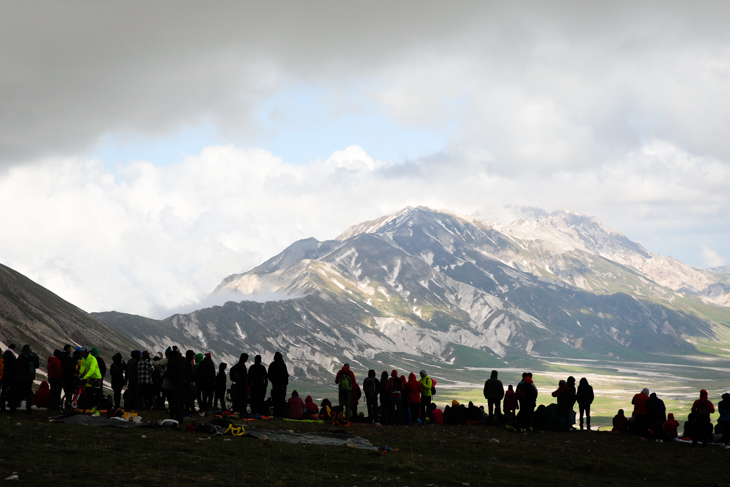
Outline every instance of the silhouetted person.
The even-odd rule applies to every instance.
[[[504,397],[504,388],[502,382],[498,378],[498,370],[493,370],[489,379],[485,381],[483,394],[488,403],[488,416],[490,421],[494,420],[494,415],[499,420],[502,414],[500,408],[501,402]]]
[[[251,403],[251,412],[262,415],[265,413],[264,408],[264,401],[268,385],[268,381],[266,367],[261,362],[261,355],[256,355],[254,364],[249,368],[248,375]]]
[[[213,402],[213,406],[214,410],[219,404],[222,412],[227,410],[225,398],[227,386],[227,379],[225,371],[227,367],[227,363],[220,363],[219,366],[218,373],[215,379],[215,390]]]
[[[576,397],[579,408],[579,416],[580,428],[582,431],[584,424],[584,414],[585,414],[587,430],[590,430],[591,426],[590,408],[594,398],[593,387],[588,382],[585,377],[580,379],[576,394]]]
[[[233,405],[232,407],[234,412],[238,412],[242,415],[245,415],[247,411],[248,399],[248,370],[245,364],[248,358],[248,353],[242,353],[239,358],[239,362],[230,369],[229,376],[232,383],[231,392]]]
[[[647,401],[647,409],[648,427],[655,437],[660,438],[664,437],[663,430],[663,426],[666,420],[667,420],[665,404],[655,393],[651,393],[649,398]]]
[[[693,426],[692,443],[693,448],[700,441],[705,447],[712,435],[712,429],[711,414],[715,412],[714,404],[708,400],[708,393],[703,388],[700,392],[700,398],[693,403],[691,410]]]
[[[289,374],[281,353],[277,351],[274,356],[274,360],[270,363],[267,374],[269,382],[271,383],[271,394],[273,406],[273,416],[282,417],[286,416],[287,400],[286,396]]]
[[[212,359],[211,353],[206,353],[203,359],[198,366],[196,373],[196,385],[198,388],[199,406],[201,410],[206,410],[212,406],[215,388],[216,368]]]
[[[632,403],[634,406],[634,410],[632,416],[634,421],[632,427],[632,432],[643,436],[647,435],[648,425],[647,403],[649,398],[649,388],[644,388],[641,392],[636,394],[632,399]]]
[[[126,382],[126,378],[125,374],[126,370],[126,364],[123,359],[121,353],[117,352],[112,358],[112,363],[110,367],[111,384],[113,392],[114,408],[121,408],[121,394]]]

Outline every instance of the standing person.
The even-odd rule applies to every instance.
[[[114,407],[118,409],[122,407],[121,403],[122,391],[126,383],[126,378],[125,374],[126,370],[126,364],[121,353],[117,352],[112,358],[112,363],[110,367],[111,385],[113,393]]]
[[[393,369],[391,373],[391,377],[388,379],[386,387],[390,398],[389,413],[388,412],[390,424],[400,424],[402,417],[402,394],[404,385],[402,380],[398,375],[397,370]]]
[[[666,408],[663,400],[660,399],[655,392],[651,393],[646,405],[647,409],[647,413],[649,432],[653,434],[656,438],[661,438],[664,436],[663,431],[663,425],[667,419],[666,414]]]
[[[80,371],[80,380],[85,383],[85,390],[90,400],[92,415],[99,416],[98,409],[101,403],[102,396],[101,381],[101,375],[97,360],[91,353],[91,347],[83,347],[81,352],[82,356]]]
[[[421,398],[421,407],[420,414],[424,421],[426,417],[429,410],[429,406],[432,401],[434,381],[429,377],[425,370],[421,370],[419,374],[420,378],[419,383],[420,381],[422,387]]]
[[[552,396],[557,398],[557,411],[555,421],[555,427],[557,431],[567,431],[569,427],[569,422],[568,418],[569,412],[569,391],[565,380],[560,380],[559,382],[558,389],[553,392]]]
[[[101,356],[100,358],[99,352],[97,347],[92,347],[90,352],[94,357],[97,361],[101,377],[101,393],[103,399],[103,383],[106,376],[107,371],[107,367],[105,362]]]
[[[184,416],[192,416],[195,412],[195,401],[197,397],[197,391],[195,381],[195,352],[192,350],[187,350],[184,359],[185,370],[186,386],[184,393]]]
[[[515,427],[515,412],[518,408],[517,399],[515,392],[512,385],[510,384],[505,394],[503,405],[503,409],[506,421],[505,422],[508,426]]]
[[[538,395],[538,388],[533,384],[532,374],[528,372],[518,386],[516,392],[519,404],[520,412],[518,416],[518,421],[521,428],[525,431],[532,428],[532,423]]]
[[[273,415],[279,417],[284,417],[286,414],[287,400],[286,396],[289,374],[281,353],[277,351],[274,356],[274,360],[270,364],[267,373],[267,375],[272,387],[271,392],[273,407]]]
[[[137,364],[137,382],[140,402],[142,409],[151,409],[152,407],[154,391],[152,377],[155,370],[155,366],[151,360],[149,351],[145,350]]]
[[[184,395],[187,384],[187,379],[185,361],[179,351],[168,348],[165,353],[166,357],[159,362],[166,361],[163,376],[163,389],[166,389],[166,393],[169,405],[169,417],[177,421],[182,424],[184,418],[183,413],[183,409]]]
[[[266,368],[261,362],[261,355],[256,355],[254,364],[250,368],[248,372],[249,385],[250,389],[251,407],[252,413],[263,415],[265,413],[264,408],[264,402],[268,385],[268,380]]]
[[[500,421],[501,417],[500,405],[504,396],[504,390],[503,383],[498,378],[498,371],[493,369],[489,379],[485,381],[483,394],[488,403],[488,417],[491,423],[495,418]]]
[[[363,387],[365,394],[368,416],[368,422],[372,424],[377,422],[377,410],[379,386],[379,382],[376,376],[375,370],[371,369],[368,372],[368,376],[363,381]]]
[[[245,415],[247,411],[248,397],[248,371],[246,365],[245,365],[248,358],[248,353],[241,353],[237,364],[232,367],[229,373],[229,377],[232,383],[231,390],[232,391],[233,411]]]
[[[12,389],[15,378],[15,374],[14,370],[17,357],[15,344],[10,344],[3,354],[3,360],[4,368],[2,386],[2,390],[0,393],[0,410],[5,411],[7,402],[8,409],[14,410],[12,407],[13,393]]]
[[[714,405],[708,399],[708,392],[703,388],[700,392],[700,398],[693,403],[691,410],[694,424],[692,438],[692,446],[695,447],[699,440],[705,448],[712,435],[712,429],[711,414],[715,412]]]
[[[591,430],[591,426],[590,407],[594,399],[594,394],[592,386],[588,382],[585,377],[580,379],[579,385],[577,390],[576,397],[579,406],[580,424],[580,429],[583,430],[584,422],[584,414],[585,412],[587,430]]]
[[[338,386],[338,396],[339,406],[344,407],[345,419],[349,420],[351,411],[352,401],[352,392],[356,379],[354,374],[349,367],[349,363],[345,363],[339,372],[338,370],[335,378],[335,382]]]
[[[225,397],[227,386],[227,379],[225,371],[227,367],[227,363],[219,363],[219,370],[215,380],[215,393],[213,401],[214,410],[219,403],[221,411],[227,411]]]
[[[76,386],[75,367],[75,363],[72,354],[72,348],[70,344],[65,344],[60,357],[62,368],[62,382],[61,386],[64,394],[67,398],[71,397]]]
[[[138,350],[133,350],[130,354],[130,359],[127,363],[127,367],[126,374],[128,381],[124,404],[126,410],[136,410],[139,406],[138,372],[137,367],[138,362],[141,357],[141,352]]]
[[[634,409],[632,414],[634,421],[632,428],[632,432],[641,436],[645,436],[647,434],[648,426],[647,404],[650,392],[648,388],[644,388],[640,393],[635,394],[631,401],[634,406]]]
[[[36,373],[36,371],[39,367],[40,363],[38,356],[32,352],[30,346],[25,344],[13,367],[14,376],[13,389],[13,399],[10,411],[14,413],[22,398],[26,400],[26,405],[27,413],[30,414],[33,400],[33,392],[32,388]]]
[[[422,385],[417,379],[415,374],[411,372],[408,377],[408,381],[406,387],[406,395],[410,416],[410,423],[418,423],[421,406],[421,401]]]
[[[196,386],[202,390],[198,392],[201,400],[200,408],[203,410],[210,408],[212,405],[215,388],[216,368],[212,359],[211,353],[206,353],[203,359],[198,366],[196,373]]]
[[[62,386],[63,371],[60,357],[62,353],[60,350],[56,349],[52,355],[47,358],[47,370],[48,382],[50,386],[49,397],[49,409],[53,410],[60,409],[60,405]]]
[[[724,393],[721,400],[718,405],[719,418],[718,419],[718,431],[722,436],[722,440],[725,445],[730,445],[730,393]]]
[[[379,382],[379,396],[381,416],[381,424],[388,424],[390,420],[389,418],[390,400],[389,394],[387,390],[388,376],[387,371],[382,371],[381,376]]]

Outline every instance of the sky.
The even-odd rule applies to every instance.
[[[652,251],[700,268],[730,264],[730,35],[728,2],[622,1],[458,1],[158,2],[0,1],[0,261],[87,311],[120,311],[158,318],[201,305],[226,276],[251,269],[300,238],[332,239],[354,224],[417,205],[497,218],[512,207],[533,206],[549,211],[567,209],[594,217]]]

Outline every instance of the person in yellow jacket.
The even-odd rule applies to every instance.
[[[92,408],[91,411],[92,415],[99,416],[98,408],[101,402],[102,397],[101,380],[101,374],[97,360],[91,352],[91,347],[84,347],[82,350],[82,359],[80,363],[80,377],[81,381],[86,383],[86,389],[85,390],[89,397]]]
[[[428,410],[428,406],[431,404],[432,396],[433,380],[426,374],[425,370],[420,370],[420,376],[422,378],[418,381],[422,384],[421,401],[421,417],[425,419]]]

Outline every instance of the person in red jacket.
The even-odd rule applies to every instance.
[[[617,415],[614,416],[613,421],[613,427],[612,432],[628,432],[628,420],[625,415],[623,409],[619,409]]]
[[[303,419],[304,413],[304,403],[295,389],[288,401],[289,418],[294,419]]]
[[[663,425],[663,429],[666,435],[669,439],[673,439],[678,437],[678,431],[679,423],[674,417],[673,413],[669,413],[667,421],[665,421]]]
[[[48,409],[50,404],[50,390],[49,385],[47,381],[42,381],[40,385],[33,398],[33,403],[39,408],[43,408]]]
[[[708,399],[708,393],[703,388],[700,392],[700,399],[694,401],[691,411],[691,420],[693,424],[692,431],[692,446],[694,447],[698,441],[702,443],[704,448],[712,436],[712,424],[710,415],[715,412],[714,405]]]
[[[508,389],[505,394],[503,404],[503,410],[505,417],[505,421],[506,425],[510,426],[515,427],[515,412],[518,408],[517,398],[512,385],[508,385]]]
[[[305,399],[304,405],[305,411],[305,419],[318,419],[317,417],[319,413],[319,409],[317,405],[313,401],[311,395],[308,395]]]
[[[50,385],[49,408],[52,409],[60,409],[60,402],[62,387],[63,370],[62,363],[60,358],[62,353],[60,350],[56,349],[52,355],[47,358],[47,371],[48,381]]]
[[[634,409],[632,416],[634,420],[632,428],[632,432],[645,437],[648,433],[648,428],[649,422],[647,408],[647,402],[649,399],[649,388],[645,388],[639,393],[638,393],[633,397],[632,402]]]
[[[411,372],[408,378],[408,382],[406,386],[406,399],[410,413],[411,423],[417,423],[420,415],[421,395],[423,387],[416,377],[415,373]]]
[[[356,381],[355,375],[350,369],[348,363],[345,363],[340,371],[336,374],[335,383],[338,384],[338,393],[339,405],[344,408],[345,416],[346,420],[350,418],[352,402],[352,393],[353,385]]]

